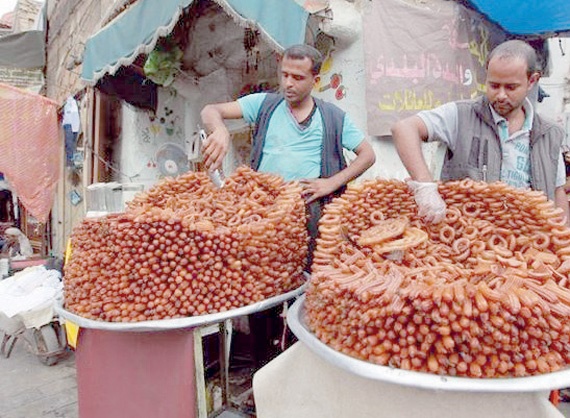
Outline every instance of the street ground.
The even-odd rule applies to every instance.
[[[51,366],[43,365],[36,355],[32,353],[23,341],[17,341],[9,358],[0,357],[0,418],[78,418],[78,411],[76,377],[74,355],[71,351],[68,357]],[[560,402],[560,409],[566,418],[570,418],[570,403]],[[224,411],[218,418],[230,418],[242,416]]]
[[[16,342],[8,358],[0,355],[0,418],[79,418],[75,361],[74,352],[69,350],[66,355],[55,364],[51,366],[43,364],[30,347],[25,339],[20,338]],[[239,386],[248,386],[242,371],[238,370],[233,372],[230,379],[230,387],[237,395],[245,390]],[[237,410],[225,411],[218,415],[217,418],[243,418],[250,415]],[[238,405],[243,403],[246,410],[246,400],[243,395],[231,398]],[[213,375],[210,380],[214,383],[219,384],[219,379]],[[0,330],[0,343],[4,335]]]
[[[49,366],[42,364],[37,356],[28,349],[24,341],[18,340],[15,345],[9,358],[0,357],[0,418],[78,418],[77,390],[75,365],[73,353],[55,365]]]

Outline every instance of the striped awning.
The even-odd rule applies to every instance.
[[[153,50],[159,38],[166,36],[171,32],[180,18],[184,9],[192,4],[194,0],[139,0],[116,18],[87,40],[83,57],[82,79],[93,86],[102,77],[107,74],[113,75],[120,67],[132,64],[139,55]],[[245,25],[257,27],[265,39],[278,50],[304,41],[308,12],[293,0],[215,0],[224,10]]]

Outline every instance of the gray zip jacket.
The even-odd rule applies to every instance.
[[[469,178],[475,180],[482,181],[486,171],[486,181],[491,182],[500,180],[502,157],[502,149],[499,134],[490,109],[488,99],[484,96],[475,99],[456,102],[458,113],[458,125],[462,133],[457,139],[454,151],[448,149],[444,162],[441,177],[443,181]],[[550,200],[554,200],[557,170],[564,134],[563,128],[541,117],[535,111],[530,135],[531,189],[544,191]]]

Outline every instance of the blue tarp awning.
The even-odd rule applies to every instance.
[[[570,31],[570,0],[467,0],[471,5],[490,20],[496,23],[500,26],[507,32],[514,35],[548,35],[557,34]]]
[[[142,53],[148,53],[153,50],[158,39],[167,35],[171,32],[181,16],[183,9],[192,4],[194,0],[140,0],[87,40],[83,57],[82,79],[93,86],[104,74],[114,74],[121,66],[130,65]],[[292,45],[304,42],[308,12],[293,0],[214,0],[226,11],[246,24],[256,25],[264,37],[277,49],[282,49]]]

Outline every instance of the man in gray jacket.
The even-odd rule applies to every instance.
[[[527,96],[540,77],[535,50],[525,42],[518,40],[511,40],[498,45],[489,55],[487,62],[486,96],[475,99],[447,103],[439,107],[399,121],[391,129],[398,153],[412,179],[409,183],[418,205],[419,214],[429,221],[437,223],[445,217],[445,204],[441,197],[421,151],[421,141],[442,141],[448,148],[440,178],[445,181],[469,178],[480,181],[502,181],[515,187],[530,188],[543,191],[556,205],[564,210],[567,222],[569,218],[568,198],[564,189],[566,178],[562,150],[564,131],[561,127],[539,116],[535,111]]]

